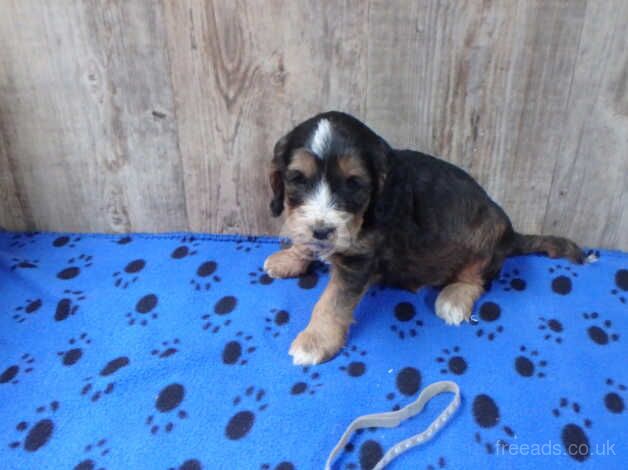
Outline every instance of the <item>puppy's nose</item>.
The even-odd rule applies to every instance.
[[[324,227],[326,228],[319,228],[313,229],[313,236],[315,239],[322,240],[326,240],[333,233],[335,229],[334,228],[330,228]]]

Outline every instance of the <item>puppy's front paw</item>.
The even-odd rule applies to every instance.
[[[449,325],[460,325],[463,321],[467,321],[470,317],[474,304],[476,300],[482,292],[481,286],[459,282],[448,285],[441,291],[436,300],[435,310],[437,315]]]
[[[277,252],[269,256],[265,261],[263,267],[267,274],[273,278],[287,278],[299,276],[307,271],[310,261],[302,258],[296,253],[290,249]]]
[[[293,358],[293,364],[298,365],[312,365],[324,362],[334,356],[342,347],[344,343],[343,337],[332,337],[326,336],[314,330],[310,330],[306,329],[300,333],[292,343],[289,353]]]
[[[446,300],[439,303],[437,299],[436,308],[436,314],[448,324],[458,326],[464,321],[469,319],[471,310],[466,308],[465,304],[456,304]]]

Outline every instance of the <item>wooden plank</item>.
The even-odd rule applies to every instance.
[[[570,88],[565,127],[562,137],[544,224],[544,231],[566,234],[591,246],[604,246],[628,249],[628,21],[628,2],[617,0],[613,2],[589,2],[574,75]]]
[[[336,2],[257,1],[165,2],[172,81],[174,85],[180,147],[183,160],[187,208],[191,229],[216,232],[277,233],[278,221],[270,217],[268,206],[270,195],[267,179],[267,170],[274,142],[293,125],[312,114],[331,107],[360,114],[364,107],[366,72],[366,3],[358,0]]]

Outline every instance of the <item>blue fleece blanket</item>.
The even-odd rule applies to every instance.
[[[271,280],[262,270],[263,259],[280,247],[276,239],[184,234],[116,236],[38,233],[32,234],[0,233],[0,468],[19,469],[319,469],[345,427],[358,415],[395,409],[413,401],[425,385],[443,379],[455,380],[462,388],[462,407],[438,437],[395,460],[390,469],[491,468],[626,468],[628,454],[628,254],[601,250],[598,263],[579,266],[538,256],[511,258],[476,308],[473,323],[450,328],[434,315],[435,289],[424,289],[418,294],[374,287],[359,305],[347,347],[331,362],[311,368],[294,367],[287,352],[291,341],[304,326],[329,276],[323,266],[294,280]],[[356,435],[335,464],[334,469],[370,469],[390,445],[422,430],[452,398],[446,395],[434,398],[423,413],[395,429],[371,429]]]

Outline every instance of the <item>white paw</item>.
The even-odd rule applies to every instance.
[[[312,365],[324,362],[332,357],[340,350],[343,345],[342,335],[335,337],[326,336],[318,332],[305,329],[299,334],[292,343],[289,352],[293,359],[293,365]]]
[[[471,312],[466,305],[453,303],[447,300],[443,300],[439,297],[436,302],[436,314],[448,324],[458,326],[464,321],[468,320]]]
[[[274,272],[272,264],[273,264],[271,257],[272,256],[268,256],[264,262],[263,267],[264,271],[272,278],[278,278],[279,276]]]
[[[297,345],[293,345],[290,349],[289,354],[293,359],[293,364],[303,366],[319,364],[324,360],[323,355],[315,351],[305,351],[302,346]]]

